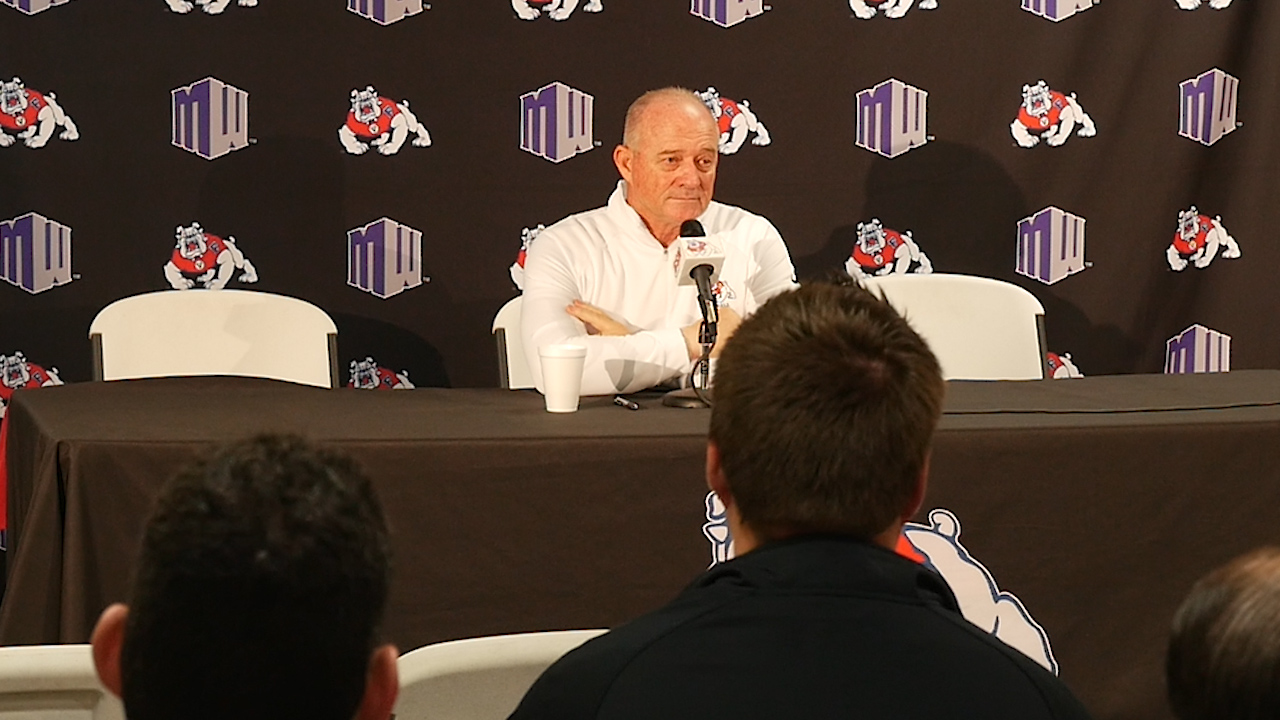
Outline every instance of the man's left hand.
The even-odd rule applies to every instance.
[[[572,304],[566,307],[566,312],[585,324],[589,334],[605,336],[625,336],[631,334],[630,330],[622,323],[617,321],[601,309],[576,299]]]

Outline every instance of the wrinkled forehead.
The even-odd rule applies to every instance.
[[[635,150],[642,152],[664,153],[671,150],[714,149],[718,147],[719,132],[717,124],[706,105],[690,94],[688,98],[670,98],[656,101],[641,114],[637,123],[637,137]]]

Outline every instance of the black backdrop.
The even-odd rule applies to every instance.
[[[234,236],[259,271],[259,283],[229,285],[304,297],[331,312],[339,326],[342,365],[366,355],[424,385],[496,385],[497,369],[488,325],[498,307],[517,292],[508,272],[525,228],[604,203],[617,177],[609,159],[628,103],[645,89],[670,84],[719,89],[727,99],[748,99],[773,140],[723,157],[716,197],[766,215],[779,227],[803,276],[842,266],[853,244],[855,224],[876,216],[892,229],[911,230],[937,271],[980,274],[1019,282],[1046,305],[1050,350],[1070,353],[1084,374],[1162,371],[1166,341],[1196,323],[1231,336],[1235,368],[1278,367],[1280,338],[1268,328],[1279,295],[1270,270],[1280,264],[1269,233],[1277,221],[1273,192],[1280,63],[1280,8],[1255,0],[1236,0],[1226,9],[1182,10],[1174,0],[1110,0],[1055,23],[1020,8],[1020,0],[939,0],[937,10],[912,9],[902,18],[855,19],[846,0],[772,0],[763,13],[726,29],[691,14],[689,0],[604,0],[602,13],[578,9],[566,20],[518,20],[509,0],[435,0],[422,12],[383,27],[348,10],[342,0],[260,0],[258,7],[229,6],[221,15],[172,13],[163,0],[76,0],[30,15],[0,1],[0,78],[20,77],[29,88],[53,94],[78,127],[80,140],[0,148],[0,221],[35,212],[71,227],[74,281],[34,294],[0,283],[0,355],[16,352],[72,382],[90,378],[87,326],[97,310],[115,298],[168,287],[161,270],[173,247],[174,227],[197,221],[210,233]],[[210,161],[171,145],[171,91],[210,76],[248,92],[250,145]],[[422,231],[426,283],[384,300],[346,284],[346,232],[385,216]],[[596,148],[556,164],[519,149],[519,97],[556,81],[594,96]],[[891,77],[928,92],[928,143],[891,160],[855,146],[856,94]],[[1049,205],[1086,218],[1086,269],[1050,286],[1014,274],[1017,222]],[[337,141],[352,89],[370,85],[394,100],[408,99],[434,143],[390,154],[349,155]],[[1018,148],[1009,132],[1025,85],[1040,80],[1077,98],[1098,125],[1097,137],[1073,137],[1061,147]],[[1240,79],[1237,129],[1209,147],[1178,135],[1179,84],[1214,67]],[[1223,220],[1243,255],[1174,273],[1165,258],[1180,211],[1192,205]]]

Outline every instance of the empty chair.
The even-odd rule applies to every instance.
[[[592,629],[491,636],[440,643],[419,648],[400,657],[398,662],[401,690],[394,712],[396,720],[505,720],[516,707],[528,689],[543,671],[562,655],[606,630]]]
[[[90,327],[95,379],[106,380],[189,375],[233,375],[276,379],[323,387],[335,387],[338,382],[336,354],[336,327],[325,311],[301,299],[255,291],[222,289],[218,290],[157,291],[116,300],[98,313]]]
[[[121,702],[102,687],[96,675],[89,644],[70,645],[20,646],[0,648],[0,720],[125,720]]]
[[[522,296],[517,296],[503,305],[495,316],[492,327],[492,331],[496,341],[498,357],[500,386],[509,389],[519,389],[534,388],[535,384],[524,353],[520,329]]]
[[[926,341],[937,356],[945,379],[994,380],[1040,379],[1045,377],[1046,359],[1043,306],[1030,292],[1014,284],[985,277],[933,273],[929,274],[897,274],[868,278],[864,284],[875,293],[884,295]]]

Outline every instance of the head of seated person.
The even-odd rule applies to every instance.
[[[130,720],[226,720],[231,719],[386,720],[397,696],[396,649],[379,641],[379,628],[388,592],[390,556],[386,522],[369,481],[348,458],[311,447],[300,438],[265,436],[233,444],[182,472],[165,486],[148,523],[128,605],[114,604],[103,612],[93,636],[93,656],[102,684],[122,698]]]
[[[1167,690],[1172,711],[1181,720],[1248,720],[1280,717],[1280,547],[1265,547],[1242,556],[1198,580],[1174,617],[1166,662]]]
[[[923,502],[932,437],[941,412],[944,389],[939,364],[926,344],[891,306],[857,285],[811,284],[773,298],[744,323],[723,350],[717,369],[707,457],[708,482],[725,506],[738,555],[768,542],[804,534],[842,534],[893,548],[903,525]]]

